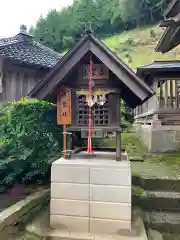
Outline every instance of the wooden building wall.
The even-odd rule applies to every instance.
[[[2,88],[0,94],[0,102],[2,103],[15,100],[16,101],[20,100],[21,98],[26,96],[33,88],[38,81],[48,72],[47,70],[37,69],[32,67],[19,65],[16,63],[11,62],[13,61],[4,61],[2,65],[2,71],[1,69],[2,79]]]

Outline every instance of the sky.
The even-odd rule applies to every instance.
[[[73,0],[20,0],[1,0],[1,4],[0,23],[0,38],[13,36],[19,32],[19,29],[21,24],[25,24],[29,30],[31,25],[34,25],[41,15],[45,16],[48,12],[49,10],[54,9],[60,10],[61,8],[69,5],[72,4]]]

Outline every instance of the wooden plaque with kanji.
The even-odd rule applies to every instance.
[[[71,89],[65,88],[64,88],[60,90],[57,97],[57,123],[60,125],[70,125],[72,122],[72,116],[71,95]]]

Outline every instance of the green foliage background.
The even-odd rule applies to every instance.
[[[61,52],[73,46],[72,45],[77,41],[87,28],[91,27],[94,32],[101,37],[137,27],[156,23],[161,19],[164,11],[167,7],[170,0],[74,0],[73,4],[69,7],[63,8],[60,11],[54,10],[49,11],[48,15],[44,17],[41,16],[34,27],[31,27],[30,32],[35,38],[43,44],[50,47],[59,52]]]
[[[21,99],[22,101],[10,103],[0,109],[0,191],[4,191],[8,187],[10,187],[15,184],[45,182],[49,179],[49,173],[52,157],[61,152],[62,145],[61,142],[62,134],[61,128],[58,127],[56,123],[56,106],[50,103],[36,100]]]

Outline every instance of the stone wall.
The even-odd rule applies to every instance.
[[[144,125],[136,124],[135,126],[136,132],[138,136],[143,144],[144,145],[148,148],[149,152],[151,150],[152,140],[152,133],[151,126],[149,125]]]
[[[142,143],[143,144],[147,147],[150,152],[167,152],[176,151],[180,149],[180,126],[176,125],[162,125],[157,121],[158,122],[151,124],[153,125],[141,124],[136,124],[135,126],[136,132],[140,139]]]

